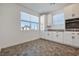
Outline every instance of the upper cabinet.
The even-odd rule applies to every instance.
[[[72,5],[65,7],[64,9],[65,21],[66,19],[79,18],[79,4],[72,4]]]
[[[52,24],[52,14],[50,12],[48,15],[47,21],[48,19],[47,24],[49,26],[53,25]]]
[[[67,6],[69,7],[65,7],[64,10],[64,15],[65,17],[63,18],[68,19],[70,19],[72,16],[72,6]]]

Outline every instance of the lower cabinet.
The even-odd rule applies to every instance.
[[[60,43],[72,46],[77,47],[79,48],[79,33],[77,32],[62,32],[52,31],[48,31],[50,32],[46,32],[41,36],[44,38],[48,40]]]
[[[55,32],[57,31],[53,32],[55,31],[51,31],[46,33],[46,37],[45,38],[49,40],[61,43],[63,43],[63,32]]]
[[[79,48],[79,33],[77,32],[65,32],[64,35],[64,44],[66,44]]]
[[[64,32],[64,44],[72,45],[72,33],[70,32]]]
[[[57,42],[57,41],[58,37],[57,39],[58,34],[57,33],[59,32],[52,32],[52,36],[51,40]]]
[[[63,43],[64,41],[64,34],[63,36],[64,32],[58,32],[58,35],[57,40],[59,43]]]
[[[53,41],[57,39],[56,37],[56,33],[50,31],[46,33],[45,38],[48,40]],[[54,34],[54,35],[53,36],[53,34]]]
[[[45,34],[47,33],[40,31],[39,35],[41,39],[42,37],[44,39],[45,38]]]
[[[45,39],[49,40],[50,38],[50,32],[45,32],[45,36],[44,34],[45,38]]]
[[[73,44],[72,45],[76,47],[79,47],[79,33],[75,33],[74,39],[72,41]]]

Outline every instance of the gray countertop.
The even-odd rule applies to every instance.
[[[59,31],[64,32],[66,30],[60,29],[49,29],[46,31]]]

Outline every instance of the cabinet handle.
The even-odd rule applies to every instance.
[[[58,35],[55,36],[58,37]]]
[[[73,37],[72,35],[72,39],[75,39],[74,35]]]
[[[76,34],[79,35],[79,33]]]
[[[48,35],[49,37],[49,32]]]
[[[76,33],[71,33],[74,35]]]

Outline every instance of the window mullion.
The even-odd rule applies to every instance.
[[[32,26],[31,25],[31,16],[29,16],[30,24],[30,31]]]

